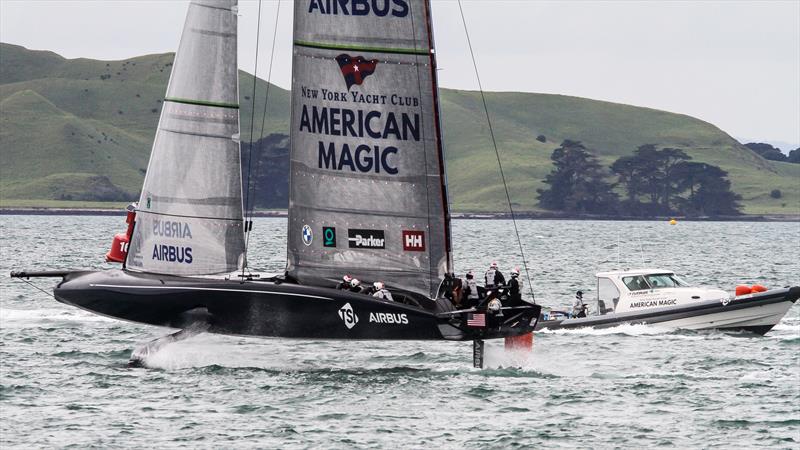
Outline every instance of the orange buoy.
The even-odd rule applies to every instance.
[[[506,337],[504,341],[504,345],[506,350],[523,350],[532,351],[533,345],[533,333],[522,334],[524,335]]]
[[[105,257],[107,262],[113,262],[120,263],[124,262],[127,253],[129,240],[127,235],[124,233],[118,233],[114,236],[110,250],[106,253]]]
[[[735,289],[735,295],[738,296],[750,294],[752,291],[751,287],[750,287],[746,285],[737,285]]]
[[[753,293],[765,292],[768,290],[765,286],[757,284],[756,284],[752,286],[751,291]]]
[[[105,257],[107,262],[123,263],[125,260],[127,255],[129,242],[132,235],[135,219],[135,207],[129,206],[127,211],[126,222],[128,226],[126,232],[127,233],[118,233],[114,236],[110,250],[106,253]]]

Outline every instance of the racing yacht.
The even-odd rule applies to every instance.
[[[294,27],[291,120],[290,191],[286,274],[258,278],[247,266],[247,237],[253,222],[245,218],[250,182],[243,183],[241,171],[236,0],[192,0],[176,54],[139,202],[128,210],[128,230],[116,236],[107,259],[122,263],[122,269],[12,273],[17,277],[53,276],[63,278],[54,291],[57,300],[98,314],[129,321],[182,329],[133,354],[134,361],[166,342],[187,337],[198,331],[236,335],[323,339],[473,340],[473,364],[482,365],[483,339],[523,336],[532,333],[541,308],[537,305],[456,310],[450,301],[446,275],[453,272],[450,219],[441,129],[435,53],[429,0],[398,0],[379,2],[294,1]],[[333,288],[345,273],[366,282],[385,282],[395,301]]]
[[[597,273],[597,295],[585,316],[578,311],[545,310],[536,327],[537,331],[544,330],[572,329],[586,327],[605,328],[625,324],[650,324],[661,327],[698,330],[707,329],[744,330],[763,335],[772,329],[784,316],[800,296],[800,286],[772,289],[767,289],[760,285],[748,286],[738,286],[734,294],[722,290],[691,286],[672,271],[657,269],[642,269]]]

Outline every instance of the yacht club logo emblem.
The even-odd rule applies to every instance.
[[[361,85],[366,77],[373,74],[379,61],[374,59],[368,60],[361,56],[352,57],[346,54],[341,54],[335,58],[339,66],[349,91],[353,84]]]
[[[343,321],[345,325],[348,329],[352,329],[358,322],[359,320],[353,309],[349,303],[346,303],[343,307],[338,310],[338,314]]]
[[[310,246],[313,240],[313,232],[310,226],[308,225],[304,225],[302,229],[302,240],[303,242],[306,246]]]

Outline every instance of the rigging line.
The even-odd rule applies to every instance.
[[[478,69],[465,18],[463,11],[461,0],[457,0],[461,17],[477,81],[491,138],[495,153],[509,208],[525,272],[531,297],[535,304],[535,297],[523,248],[519,234],[515,216],[501,161],[497,144],[492,125],[488,108],[479,74]]]
[[[27,284],[37,290],[52,298],[57,300],[55,296],[52,293],[45,290],[37,286],[33,283],[25,279],[21,278],[19,278],[19,280]]]
[[[425,127],[422,127],[423,148],[424,148],[423,154],[425,161],[425,192],[427,211],[427,217],[426,217],[428,233],[432,231],[431,222],[431,209],[429,187],[429,181],[427,176],[428,166],[428,153],[425,147],[426,138],[425,131]],[[418,52],[418,42],[416,32],[416,26],[414,18],[414,8],[410,8],[410,19],[415,52]],[[419,57],[415,55],[414,60],[416,64],[415,70],[417,77],[418,94],[420,99],[423,99],[422,86],[419,64]],[[428,274],[433,280],[434,276],[434,271],[438,271],[434,264],[430,264],[428,270]],[[425,116],[421,100],[420,103],[420,115],[424,124]],[[433,247],[428,245],[428,253],[429,261],[433,261],[432,255]],[[436,273],[435,278],[438,278],[438,273]]]
[[[645,266],[645,259],[643,246],[641,238],[641,233],[637,231],[637,238],[640,248],[640,254],[642,262],[642,268],[646,267]]]
[[[274,54],[276,43],[280,12],[281,1],[278,0],[273,31],[272,43],[268,68],[267,82],[265,96],[264,107],[262,113],[262,120],[259,135],[259,139],[255,142],[259,142],[263,139],[271,84],[271,75],[273,67],[274,58]],[[253,144],[252,132],[251,134],[251,143],[249,155],[248,170],[248,189],[246,209],[246,213],[249,217],[248,221],[251,222],[253,217],[255,206],[255,201],[250,202],[255,194],[261,164],[257,164],[254,175],[251,182],[250,172],[252,171],[252,166],[250,162],[252,160]],[[245,240],[245,256],[249,247],[250,232],[247,232]],[[255,109],[252,116],[255,117]]]
[[[257,85],[257,76],[260,35],[261,12],[262,0],[259,0],[258,7],[257,30],[253,79],[253,88],[251,112],[250,135],[250,142],[248,154],[247,192],[245,196],[245,211],[249,211],[250,199],[250,177],[253,148],[253,136],[255,116],[256,89]],[[247,265],[247,244],[249,235],[247,215],[245,215],[244,227],[246,239],[244,249],[242,265],[242,280],[244,280],[245,269]]]

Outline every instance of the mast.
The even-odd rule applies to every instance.
[[[244,242],[239,125],[236,0],[193,0],[189,6],[179,48],[176,54],[137,211],[136,222],[127,260],[127,268],[136,271],[177,275],[198,275],[233,272],[243,264]]]
[[[346,272],[366,282],[383,281],[389,286],[434,296],[445,273],[452,270],[449,217],[432,33],[428,0],[389,0],[385,2],[342,2],[312,0],[295,4],[291,134],[290,197],[288,231],[288,274],[304,283],[330,285]]]

